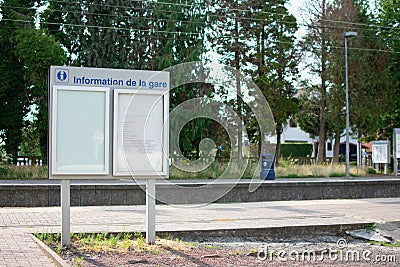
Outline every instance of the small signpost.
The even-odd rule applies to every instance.
[[[372,148],[372,160],[373,164],[384,164],[384,173],[387,174],[387,167],[390,161],[389,148],[389,141],[385,140],[381,140],[383,141],[373,141]]]
[[[70,245],[70,179],[108,179],[133,178],[146,180],[146,239],[148,243],[155,243],[155,178],[168,178],[168,161],[169,127],[168,122],[170,81],[168,72],[90,68],[50,66],[49,91],[49,179],[61,179],[62,239],[62,245]]]
[[[400,128],[396,128],[394,129],[393,138],[393,149],[394,167],[394,177],[398,177],[398,160],[400,157]]]

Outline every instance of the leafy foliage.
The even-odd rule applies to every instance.
[[[46,160],[47,150],[48,109],[48,98],[47,75],[48,70],[51,65],[63,65],[66,60],[65,52],[55,38],[43,30],[37,30],[30,27],[29,27],[15,31],[15,40],[14,53],[24,65],[25,73],[24,79],[26,88],[29,88],[30,98],[30,104],[35,106],[37,110],[37,114],[33,114],[36,116],[33,122],[39,134],[41,156]]]
[[[387,69],[389,72],[389,83],[391,83],[394,88],[397,88],[395,93],[392,97],[394,102],[392,107],[389,111],[382,114],[382,124],[379,133],[390,138],[393,128],[400,128],[400,92],[399,88],[400,80],[400,75],[399,71],[400,65],[400,45],[399,41],[400,37],[399,25],[400,21],[400,7],[397,1],[391,0],[379,0],[377,3],[380,10],[376,19],[377,23],[381,25],[381,31],[379,36],[384,48],[393,52],[388,55],[389,65]]]
[[[284,143],[286,144],[281,144],[281,156],[284,157],[304,157],[311,156],[312,151],[313,147],[312,144],[300,144],[288,143]]]
[[[383,125],[382,114],[388,114],[393,103],[394,85],[387,70],[389,65],[389,54],[379,51],[386,49],[379,40],[377,36],[378,32],[374,31],[368,26],[372,23],[371,19],[367,14],[366,5],[358,4],[351,0],[338,0],[331,3],[326,2],[325,6],[320,6],[322,13],[319,19],[321,23],[314,28],[310,28],[306,43],[312,40],[320,41],[312,50],[309,45],[305,47],[306,51],[313,51],[313,55],[321,62],[315,66],[316,73],[321,77],[321,84],[313,84],[306,87],[305,92],[301,97],[302,109],[299,113],[299,119],[301,128],[313,136],[319,136],[320,143],[324,142],[325,138],[335,138],[334,159],[338,160],[340,138],[345,128],[345,61],[343,33],[347,31],[357,31],[359,35],[355,38],[348,38],[349,47],[348,52],[349,79],[350,125],[354,136],[360,139],[367,140],[375,139],[378,131]],[[327,21],[331,22],[328,28],[322,24]],[[321,31],[315,31],[317,27]],[[362,47],[359,51],[356,47]]]
[[[16,162],[18,152],[18,148],[22,138],[21,135],[22,128],[24,125],[24,118],[28,110],[30,102],[29,100],[30,96],[28,90],[25,86],[25,82],[24,78],[25,72],[24,65],[18,58],[14,51],[15,41],[13,38],[15,34],[14,29],[19,28],[17,24],[11,20],[22,18],[31,18],[32,12],[28,9],[15,10],[5,5],[16,6],[23,6],[32,7],[32,1],[6,1],[2,7],[2,12],[3,18],[0,22],[0,112],[0,137],[4,144],[6,152],[11,156],[11,160]]]

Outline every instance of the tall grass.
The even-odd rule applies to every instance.
[[[341,164],[306,165],[298,165],[293,162],[282,162],[281,166],[275,168],[275,173],[277,178],[328,177],[345,177],[345,165]],[[47,166],[20,166],[0,164],[0,179],[13,180],[46,179],[48,179],[48,173]],[[228,166],[228,162],[220,161],[214,161],[209,167],[201,171],[194,171],[191,172],[183,171],[173,166],[170,167],[170,180],[180,180],[184,179],[188,180],[201,179],[219,179]],[[258,163],[254,160],[249,160],[246,168],[242,177],[244,179],[249,179],[254,176],[259,177],[260,170],[256,169]],[[367,167],[359,168],[352,166],[350,171],[352,176],[367,176],[369,172]],[[232,166],[234,171],[229,174],[225,173],[223,178],[234,179],[238,178],[239,174],[239,166]],[[201,166],[194,166],[193,170],[197,168],[201,168]]]
[[[204,165],[200,163],[201,164],[194,164],[192,163],[189,168],[189,162],[187,162],[187,169],[191,169],[193,171],[185,171],[181,169],[171,165],[169,175],[170,179],[179,179],[177,180],[186,179],[210,179],[225,178],[229,179],[236,178],[242,173],[243,173],[242,178],[252,178],[257,166],[256,162],[252,160],[248,160],[247,166],[241,166],[237,163],[230,163],[226,161],[217,161],[212,162],[209,167],[203,170]],[[230,172],[225,172],[229,168]],[[245,168],[243,172],[242,167]],[[186,169],[186,166],[183,167]],[[200,170],[202,171],[195,171]]]
[[[280,166],[275,168],[275,174],[277,178],[301,178],[318,177],[322,178],[327,177],[345,177],[345,164],[332,164],[310,165],[297,165],[295,160],[280,161]],[[226,168],[228,164],[227,162],[214,161],[210,166],[210,167],[200,172],[186,172],[172,166],[170,169],[170,179],[218,179]],[[249,160],[248,164],[243,176],[244,179],[248,179],[253,178],[253,174],[258,178],[261,171],[256,169],[258,163],[254,160]],[[356,166],[351,166],[350,172],[351,176],[368,176],[368,167],[357,168]],[[237,178],[237,176],[229,176],[225,178]]]
[[[290,178],[313,177],[345,177],[345,165],[341,164],[323,164],[321,165],[299,165],[283,167],[277,167],[275,170],[276,176],[282,178]],[[350,172],[351,176],[367,176],[368,168],[366,167],[358,168],[355,166],[351,166]]]
[[[0,179],[20,180],[37,179],[48,179],[48,171],[47,166],[20,166],[4,164],[0,164]]]

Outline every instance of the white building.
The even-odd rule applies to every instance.
[[[311,138],[309,134],[303,131],[294,120],[289,120],[287,124],[284,128],[281,137],[281,143],[306,143],[313,144],[313,152],[311,157],[316,157],[318,148],[318,144],[319,142],[318,138]],[[357,157],[357,150],[361,151],[361,145],[358,141],[350,136],[350,160],[356,161]],[[325,144],[326,152],[326,158],[332,158],[333,154],[334,140],[330,140],[328,139]],[[340,140],[341,145],[340,146],[340,154],[345,155],[345,134],[344,131]],[[276,135],[268,138],[268,141],[272,143],[276,143],[277,141]],[[361,152],[359,154],[361,157]]]

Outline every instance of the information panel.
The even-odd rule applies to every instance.
[[[396,141],[397,139],[396,144],[396,158],[400,158],[400,134],[396,134]]]
[[[168,94],[164,91],[114,90],[114,140],[113,175],[118,176],[126,176],[131,174],[138,176],[149,175],[154,176],[167,174],[166,156],[168,153],[164,149],[163,144],[167,142],[167,136],[164,131],[164,124],[167,120],[168,104]]]
[[[394,144],[393,144],[395,151],[395,158],[399,159],[400,157],[400,128],[395,128],[394,131]]]
[[[389,164],[389,145],[388,141],[374,141],[372,147],[372,160],[374,164],[377,163]]]
[[[108,174],[109,166],[108,154],[109,125],[108,90],[104,88],[93,87],[87,88],[68,86],[53,86],[53,105],[56,107],[52,124],[54,135],[53,155],[55,155],[52,168],[54,174],[75,174],[79,173],[98,174]]]
[[[99,179],[122,178],[168,178],[168,143],[169,127],[168,123],[169,101],[169,72],[118,69],[88,68],[57,66],[51,66],[49,80],[49,179]]]
[[[393,165],[394,173],[394,177],[398,177],[398,160],[400,157],[400,128],[394,128],[393,139],[393,154],[394,160]]]

